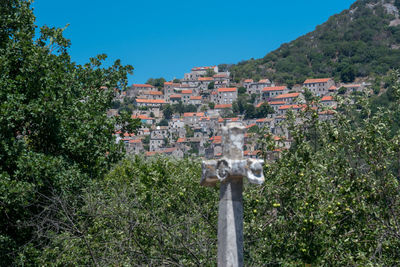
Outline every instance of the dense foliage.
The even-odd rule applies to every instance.
[[[0,198],[0,263],[5,266],[14,265],[19,258],[27,264],[48,240],[40,235],[57,215],[47,209],[56,196],[68,200],[72,194],[78,194],[90,181],[103,177],[115,162],[119,161],[123,155],[123,147],[115,142],[113,136],[116,124],[124,130],[134,131],[139,122],[130,120],[129,116],[121,116],[117,118],[107,118],[106,113],[114,96],[114,88],[124,88],[126,84],[126,74],[132,71],[132,66],[122,66],[118,60],[110,68],[101,68],[101,62],[107,57],[103,55],[91,59],[89,63],[83,66],[72,63],[67,50],[71,42],[62,36],[63,29],[42,27],[39,36],[35,36],[34,16],[30,7],[30,1],[0,1]]]
[[[389,69],[400,67],[400,25],[389,26],[391,21],[398,17],[398,10],[393,14],[383,5],[393,2],[387,0],[383,1],[373,0],[358,0],[350,8],[337,15],[332,16],[326,23],[317,26],[315,30],[289,43],[284,44],[278,49],[269,53],[262,59],[244,61],[229,67],[233,76],[237,81],[246,78],[252,78],[256,80],[263,78],[268,78],[276,82],[286,83],[290,86],[296,83],[301,83],[308,77],[333,77],[344,82],[352,82],[355,77],[362,77],[386,74]]]
[[[392,127],[400,111],[400,85],[396,83],[391,90],[398,109],[371,111],[371,100],[366,96],[357,96],[355,105],[349,105],[339,99],[342,104],[330,119],[321,119],[315,109],[307,108],[297,116],[289,112],[288,126],[294,142],[290,149],[282,152],[281,157],[275,162],[266,162],[264,170],[266,181],[262,187],[244,186],[244,223],[245,261],[247,266],[302,266],[309,264],[317,266],[394,266],[400,261],[400,208],[399,176],[400,172],[400,130]],[[64,216],[62,230],[55,235],[39,257],[41,265],[53,262],[62,265],[154,265],[215,266],[216,259],[218,188],[204,188],[199,185],[201,173],[199,161],[170,159],[160,157],[145,160],[137,155],[120,163],[106,178],[91,185],[82,196],[85,205],[80,209],[58,209]],[[273,149],[275,142],[267,132],[259,142],[264,148]],[[316,104],[317,99],[310,99],[310,103]]]

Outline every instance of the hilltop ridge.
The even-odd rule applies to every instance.
[[[233,79],[237,82],[246,78],[257,80],[265,77],[280,83],[285,83],[289,85],[300,84],[308,77],[334,77],[336,81],[351,82],[357,77],[365,77],[385,74],[391,69],[400,67],[400,21],[399,16],[400,0],[358,0],[350,6],[350,8],[330,17],[327,22],[317,26],[315,30],[288,43],[283,44],[277,49],[267,54],[264,58],[247,60],[231,65],[221,64],[220,68],[229,70],[232,74]]]

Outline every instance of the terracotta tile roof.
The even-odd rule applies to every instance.
[[[191,94],[194,92],[191,90],[182,90],[181,93],[184,94]]]
[[[256,126],[256,124],[254,123],[252,124],[251,124],[245,127],[248,129],[254,126]]]
[[[236,92],[237,90],[237,88],[235,87],[231,87],[233,88],[220,88],[216,90],[219,92]]]
[[[135,87],[139,87],[152,88],[156,88],[152,85],[148,84],[134,84],[131,86]]]
[[[145,95],[162,95],[164,94],[160,91],[146,91],[142,93]]]
[[[245,78],[244,83],[252,83],[253,81],[253,79],[246,79]]]
[[[285,86],[276,86],[274,87],[266,87],[262,89],[262,92],[276,91],[280,91],[287,90],[287,87]]]
[[[149,151],[144,154],[147,156],[151,156],[156,155],[157,152],[153,151]]]
[[[210,94],[213,95],[217,95],[217,93],[218,92],[214,91]]]
[[[138,139],[134,139],[136,140],[129,140],[129,143],[142,143],[142,140]]]
[[[174,94],[169,96],[171,97],[169,98],[179,98],[183,97],[179,94]]]
[[[148,99],[136,99],[136,102],[140,103],[144,103],[159,104],[164,104],[166,103],[165,100],[161,99],[154,100]]]
[[[332,79],[330,78],[320,78],[318,79],[306,79],[303,84],[318,83],[325,83],[329,81],[330,80]]]
[[[214,80],[213,77],[200,77],[199,76],[198,81],[213,81]]]
[[[211,143],[217,144],[222,142],[222,136],[213,136],[215,137],[211,137],[210,140],[211,141],[213,142]]]
[[[261,107],[265,102],[261,102],[257,104],[256,107],[257,108]]]
[[[202,117],[198,120],[203,121],[204,120],[209,121],[210,119],[210,117]]]
[[[184,117],[204,117],[204,113],[200,112],[199,113],[193,112],[186,112],[188,113],[184,113]]]
[[[214,109],[219,109],[228,108],[232,108],[232,104],[218,104],[220,105],[215,105]]]
[[[267,118],[259,118],[261,119],[257,119],[256,122],[263,122],[267,121]]]
[[[361,87],[361,85],[359,84],[349,84],[345,85],[341,85],[346,88]]]
[[[252,151],[247,150],[245,151],[244,152],[244,156],[256,156],[262,151],[258,150]]]
[[[222,140],[222,136],[213,136],[209,138],[210,141],[217,140]]]
[[[124,133],[124,135],[123,133],[124,137],[132,137],[136,135],[133,133]]]
[[[294,109],[300,109],[306,107],[306,105],[284,105],[280,107],[279,106],[279,110]]]
[[[331,110],[327,110],[319,112],[320,115],[331,115],[335,114],[335,111]]]
[[[205,70],[209,69],[213,69],[217,66],[210,66],[206,67],[194,67],[193,66],[192,71]]]
[[[333,99],[334,101],[333,96],[325,96],[323,97],[322,97],[321,101],[333,101]]]
[[[177,143],[181,143],[186,142],[186,139],[184,138],[178,138]]]
[[[227,78],[229,77],[225,74],[216,74],[212,76],[215,78]]]
[[[239,118],[237,117],[233,117],[235,118],[225,118],[225,120],[232,122],[240,121],[239,120]]]
[[[283,101],[282,101],[272,101],[267,103],[270,105],[283,105],[287,103]]]
[[[190,100],[202,100],[202,97],[200,96],[192,96],[191,95]]]
[[[154,118],[149,117],[146,115],[132,115],[131,118],[134,119],[139,118],[137,119],[148,120],[154,120]]]
[[[332,86],[327,90],[331,90],[331,91],[339,89],[337,87],[333,85],[334,86]]]
[[[258,83],[270,83],[270,80],[268,79],[262,79],[261,81],[260,79]]]
[[[289,93],[285,94],[279,95],[273,98],[274,99],[290,98],[294,98],[299,96],[301,94],[299,93]]]
[[[180,87],[181,84],[180,83],[166,82],[165,81],[164,86],[168,85],[176,87]]]

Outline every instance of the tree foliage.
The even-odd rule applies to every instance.
[[[71,42],[63,37],[63,29],[41,27],[39,36],[35,36],[34,16],[29,1],[10,0],[0,2],[0,106],[0,215],[3,219],[0,223],[0,262],[4,265],[14,265],[18,255],[24,249],[33,255],[45,240],[40,239],[35,228],[37,223],[45,227],[46,222],[41,220],[47,204],[54,195],[66,197],[76,194],[92,180],[101,178],[123,155],[123,147],[115,142],[113,135],[117,124],[122,130],[133,132],[140,122],[132,120],[125,112],[116,118],[107,118],[106,111],[111,106],[114,95],[114,89],[123,89],[126,85],[126,74],[132,71],[132,66],[123,66],[118,59],[110,68],[102,68],[102,62],[106,59],[106,55],[99,55],[83,66],[72,63],[68,51]]]

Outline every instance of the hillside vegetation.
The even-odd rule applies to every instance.
[[[237,81],[246,78],[260,79],[262,77],[268,78],[276,82],[289,84],[302,83],[307,77],[333,77],[344,82],[352,82],[355,77],[362,77],[386,74],[389,69],[400,67],[400,26],[399,13],[400,1],[386,0],[358,0],[349,9],[329,18],[329,20],[321,25],[317,26],[315,30],[291,42],[283,44],[280,48],[267,54],[264,58],[246,61],[230,66],[230,70]]]

